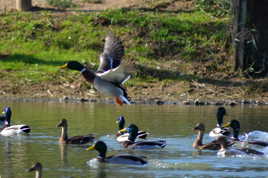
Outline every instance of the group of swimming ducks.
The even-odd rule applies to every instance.
[[[194,128],[197,134],[192,146],[199,151],[204,150],[216,150],[218,155],[222,156],[231,155],[244,155],[248,154],[253,155],[264,155],[264,153],[256,150],[249,147],[249,145],[268,146],[268,142],[260,141],[254,141],[242,140],[239,138],[240,126],[240,122],[237,120],[232,120],[223,126],[223,118],[226,113],[225,107],[219,107],[217,113],[217,127],[209,132],[209,137],[216,138],[212,142],[204,144],[202,140],[205,132],[205,125],[202,123],[198,123]],[[68,123],[66,119],[62,119],[56,127],[61,128],[61,134],[59,138],[59,144],[81,144],[95,143],[87,148],[87,150],[96,150],[98,153],[96,160],[101,163],[125,164],[138,165],[144,165],[148,162],[142,157],[136,156],[129,154],[123,154],[108,156],[106,156],[107,146],[103,141],[99,140],[95,141],[95,136],[91,134],[83,136],[78,136],[68,137]],[[133,149],[163,149],[167,144],[165,140],[159,140],[153,141],[147,140],[148,132],[139,130],[136,124],[131,124],[125,129],[125,119],[122,115],[117,119],[118,127],[118,131],[116,134],[116,139],[124,148]],[[11,125],[11,119],[12,113],[10,107],[5,107],[1,116],[0,117],[1,128],[0,135],[5,136],[13,136],[23,134],[29,134],[31,130],[29,126],[24,124],[16,125]],[[31,171],[36,171],[36,177],[40,177],[42,169],[42,165],[38,162],[33,167],[28,170]]]

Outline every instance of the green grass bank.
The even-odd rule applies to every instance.
[[[99,56],[103,49],[105,35],[110,31],[121,37],[126,50],[124,60],[133,66],[133,78],[126,83],[130,96],[135,99],[148,98],[160,98],[164,100],[203,99],[220,99],[224,98],[235,99],[249,97],[266,97],[266,80],[257,80],[245,79],[238,73],[232,71],[232,53],[230,27],[231,20],[229,15],[217,17],[196,8],[189,10],[176,10],[148,8],[124,8],[126,9],[111,10],[96,12],[73,12],[37,11],[20,13],[16,12],[2,13],[0,17],[0,75],[1,79],[0,90],[0,95],[46,97],[60,97],[64,96],[81,97],[93,97],[90,84],[86,83],[77,72],[59,70],[58,66],[69,60],[75,60],[85,63],[91,68],[96,69],[98,65]]]

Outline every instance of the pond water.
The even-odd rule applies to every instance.
[[[158,106],[152,105],[142,105],[120,106],[104,104],[56,103],[34,103],[13,102],[9,103],[0,103],[0,108],[7,105],[11,107],[13,111],[12,123],[15,124],[23,123],[32,126],[32,133],[28,136],[0,137],[0,178],[34,177],[34,174],[26,171],[37,161],[41,162],[44,168],[43,173],[43,177],[98,177],[102,178],[109,177],[220,177],[266,177],[268,174],[268,157],[219,157],[212,151],[205,151],[199,153],[191,147],[195,134],[192,129],[197,122],[203,122],[206,126],[207,132],[216,126],[216,121],[215,117],[217,106],[189,106],[167,105]],[[62,145],[58,144],[58,137],[61,131],[55,126],[63,118],[68,119],[69,127],[69,136],[80,135],[91,133],[95,133],[98,139],[105,141],[108,146],[108,155],[119,153],[128,153],[145,156],[149,163],[147,166],[135,166],[110,164],[100,165],[88,164],[88,161],[96,157],[97,153],[94,151],[85,151],[86,146]],[[121,115],[125,115],[127,123],[136,123],[140,129],[150,132],[149,140],[166,139],[168,146],[161,150],[135,151],[125,150],[121,145],[116,142],[114,134],[117,132],[116,118]],[[268,113],[267,106],[238,106],[234,107],[226,107],[228,115],[225,118],[225,122],[231,119],[237,119],[241,121],[242,132],[249,132],[255,130],[268,131]],[[211,140],[206,133],[204,140],[205,143]],[[263,147],[258,149],[267,152]]]

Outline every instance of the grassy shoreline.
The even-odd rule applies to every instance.
[[[217,18],[198,10],[193,10],[186,12],[159,11],[138,9],[120,9],[99,12],[59,13],[43,11],[20,13],[13,12],[1,14],[0,23],[0,38],[0,75],[1,79],[0,90],[1,95],[14,96],[55,97],[68,96],[72,97],[99,98],[97,94],[93,92],[91,86],[82,79],[79,73],[59,70],[58,66],[69,60],[77,60],[86,64],[93,69],[97,68],[99,55],[102,51],[105,36],[110,30],[121,38],[126,50],[124,60],[134,66],[133,78],[126,83],[130,95],[134,100],[156,98],[164,100],[209,99],[266,98],[267,87],[264,87],[268,80],[252,80],[243,78],[240,74],[232,71],[232,49],[230,45],[230,17],[226,16]]]

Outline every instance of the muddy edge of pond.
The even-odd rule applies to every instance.
[[[234,100],[226,99],[212,101],[212,100],[208,101],[196,99],[182,100],[172,101],[166,100],[162,100],[158,98],[149,98],[145,99],[140,99],[132,100],[131,103],[134,104],[139,104],[160,105],[194,105],[198,106],[213,105],[217,106],[222,105],[227,105],[231,106],[240,105],[268,105],[268,101],[257,100],[251,99],[247,100],[243,99],[238,100],[238,99]],[[110,104],[114,104],[115,102],[110,98],[72,98],[65,96],[61,98],[39,97],[27,97],[19,96],[21,97],[15,96],[0,96],[0,102],[49,102],[70,103],[91,103]]]

